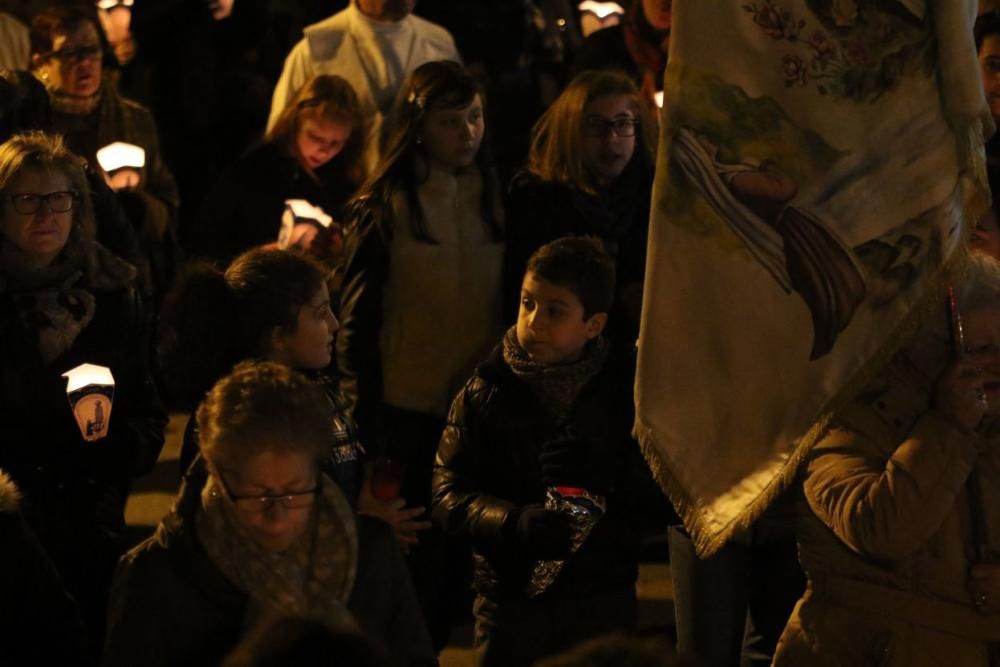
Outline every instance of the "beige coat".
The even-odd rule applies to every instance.
[[[1000,617],[978,613],[968,589],[970,567],[979,560],[973,553],[967,481],[974,474],[982,489],[987,548],[1000,557],[1000,440],[980,438],[929,407],[933,380],[944,366],[943,355],[930,362],[901,354],[887,371],[842,414],[810,454],[803,468],[803,493],[798,522],[799,556],[810,586],[792,614],[779,645],[774,662],[776,666],[893,665],[990,666],[989,642],[1000,642]]]

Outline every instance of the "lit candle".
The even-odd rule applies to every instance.
[[[98,150],[96,154],[97,160],[101,167],[109,174],[119,169],[126,168],[141,169],[145,164],[145,150],[138,146],[123,142],[114,142]]]

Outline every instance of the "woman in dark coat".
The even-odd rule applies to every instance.
[[[78,160],[58,139],[39,133],[16,135],[0,146],[0,355],[0,419],[6,425],[0,447],[0,464],[23,491],[23,514],[52,558],[70,592],[80,604],[93,635],[100,636],[108,590],[115,562],[123,550],[124,510],[131,479],[151,469],[162,447],[167,417],[160,404],[148,365],[147,320],[134,281],[134,269],[93,241],[94,221],[86,181]],[[90,394],[91,413],[75,415],[67,396],[67,372],[86,363],[109,368],[114,380],[113,401]]]
[[[283,365],[270,362],[245,362],[216,384],[203,401],[197,415],[203,455],[189,471],[174,510],[163,520],[156,534],[124,556],[118,569],[110,611],[105,666],[217,665],[249,630],[280,617],[304,615],[333,624],[342,621],[346,608],[365,634],[388,647],[396,665],[438,665],[405,566],[391,529],[377,520],[355,516],[336,483],[322,473],[318,462],[327,450],[328,409],[321,387]]]
[[[367,127],[356,94],[348,82],[339,76],[321,75],[310,80],[287,106],[262,145],[251,151],[228,170],[203,202],[194,231],[195,253],[226,265],[242,252],[256,246],[274,243],[277,239],[286,200],[299,199],[309,201],[339,222],[343,206],[365,177],[363,157]],[[320,257],[330,259],[339,249],[330,247],[329,235],[322,246],[314,249]]]
[[[121,204],[135,228],[140,246],[147,259],[155,293],[159,297],[168,289],[176,272],[179,255],[177,224],[178,192],[173,176],[162,159],[155,121],[148,109],[120,95],[113,80],[103,73],[103,47],[96,15],[82,8],[66,7],[50,7],[34,17],[31,29],[32,72],[45,84],[51,98],[53,128],[64,135],[68,146],[95,168],[99,166],[96,156],[99,150],[113,143],[122,142],[137,146],[144,150],[144,165],[114,169],[105,176],[111,188],[118,193]]]
[[[638,332],[638,319],[645,265],[646,244],[653,171],[651,129],[635,85],[625,75],[612,71],[588,71],[577,76],[535,126],[526,170],[515,177],[510,189],[508,207],[507,245],[504,270],[504,313],[510,323],[516,318],[521,282],[529,256],[544,244],[566,235],[591,235],[600,238],[616,261],[617,289],[614,311],[610,315],[607,334],[611,342],[632,345]]]

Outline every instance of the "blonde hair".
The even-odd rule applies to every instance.
[[[650,120],[635,83],[625,75],[614,70],[595,70],[583,72],[576,76],[533,127],[527,166],[528,171],[545,181],[563,183],[590,193],[595,191],[592,179],[583,162],[581,147],[584,111],[586,105],[596,99],[610,95],[621,95],[629,97],[639,124],[636,135],[636,145],[632,160],[640,160],[651,166],[653,158],[653,143]]]
[[[344,78],[334,75],[320,75],[309,80],[286,106],[266,137],[267,142],[280,144],[291,150],[305,119],[319,119],[350,124],[351,132],[343,148],[333,159],[339,163],[342,172],[349,182],[356,186],[364,182],[367,172],[363,156],[368,136],[368,123],[362,111],[360,102],[355,91]]]
[[[96,223],[89,188],[84,170],[84,161],[68,149],[62,136],[36,131],[14,134],[0,146],[0,194],[7,194],[12,183],[26,170],[53,170],[63,175],[69,182],[70,188],[75,194],[73,205],[73,233],[81,236],[83,241],[93,241],[96,234]]]

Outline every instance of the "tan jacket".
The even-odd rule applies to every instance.
[[[1000,617],[978,613],[968,589],[969,568],[980,560],[973,552],[967,484],[971,474],[979,477],[987,548],[1000,557],[1000,440],[985,440],[930,408],[931,390],[943,361],[926,370],[901,354],[888,371],[837,418],[831,429],[810,454],[803,468],[803,493],[798,522],[800,559],[809,579],[809,589],[794,610],[780,642],[773,664],[783,665],[942,665],[972,667],[989,665],[989,642],[1000,642]]]

